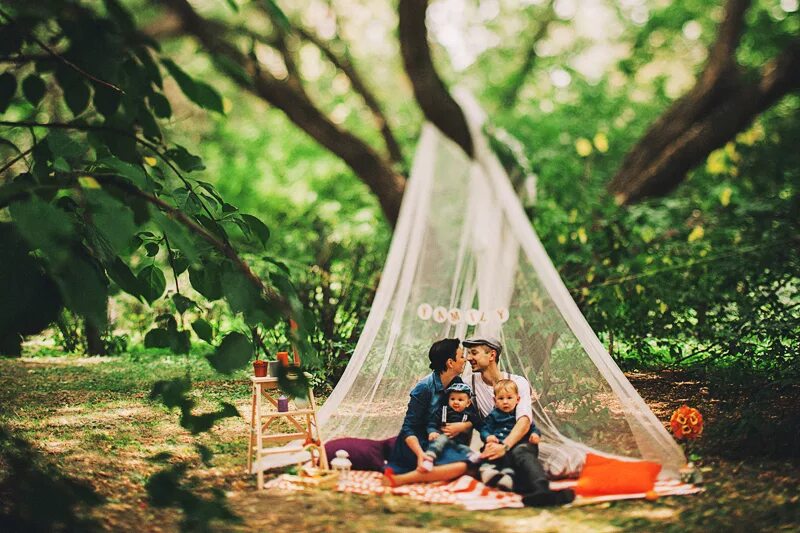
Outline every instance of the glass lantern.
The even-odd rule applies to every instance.
[[[345,450],[338,450],[335,454],[336,457],[330,463],[331,468],[339,474],[339,479],[344,480],[348,479],[352,464],[349,458],[349,453]]]

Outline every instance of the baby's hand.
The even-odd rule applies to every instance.
[[[499,439],[494,435],[487,436],[486,443],[499,443]]]
[[[439,433],[435,432],[431,432],[428,437],[429,439],[429,441],[433,441],[437,439],[440,435]]]
[[[532,433],[530,436],[529,440],[530,444],[539,444],[541,440],[540,436],[536,433]]]

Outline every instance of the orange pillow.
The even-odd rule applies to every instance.
[[[646,461],[623,461],[588,453],[585,464],[577,483],[575,493],[582,496],[594,496],[616,494],[644,493],[653,490],[656,479],[661,470],[662,466],[658,463]]]

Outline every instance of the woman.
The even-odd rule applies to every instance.
[[[452,480],[466,473],[468,460],[465,454],[449,447],[438,457],[436,466],[430,471],[425,471],[422,465],[426,458],[424,452],[428,445],[427,424],[433,413],[438,412],[441,407],[445,390],[453,383],[462,382],[460,377],[466,362],[459,339],[444,339],[434,343],[429,351],[431,374],[419,381],[411,391],[407,412],[394,448],[390,456],[385,473],[384,484],[394,486],[412,483]],[[470,422],[448,424],[441,431],[451,437],[473,428]]]

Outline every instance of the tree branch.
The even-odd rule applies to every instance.
[[[405,167],[405,163],[402,152],[377,99],[358,73],[350,60],[344,55],[340,56],[335,53],[331,47],[316,35],[303,27],[294,27],[299,36],[313,44],[326,56],[331,63],[347,76],[355,92],[363,98],[365,104],[372,114],[375,121],[379,127],[391,160]]]
[[[513,107],[516,103],[520,91],[526,79],[532,70],[538,58],[536,50],[536,46],[547,34],[550,24],[557,19],[554,10],[555,0],[550,0],[545,8],[545,14],[536,31],[532,36],[528,43],[523,63],[517,71],[510,78],[501,100],[506,107]]]
[[[722,146],[750,124],[754,118],[774,104],[784,95],[800,88],[800,39],[796,39],[781,53],[767,64],[754,76],[746,75],[734,58],[744,24],[744,16],[750,0],[729,0],[719,34],[709,53],[709,59],[703,73],[692,90],[675,102],[649,129],[626,156],[619,170],[607,187],[619,204],[635,202],[645,197],[665,194],[673,189],[684,179],[687,172],[699,164],[714,150]]]
[[[474,156],[473,144],[463,112],[450,94],[434,68],[429,47],[425,22],[428,0],[400,0],[398,5],[399,19],[399,37],[405,68],[413,86],[415,97],[427,119],[435,125],[447,136],[459,145],[470,158]]]
[[[255,59],[246,55],[224,39],[224,35],[217,31],[219,23],[212,24],[198,15],[186,0],[158,0],[180,17],[182,31],[195,37],[211,55],[223,56],[243,69],[252,78],[252,84],[242,84],[241,80],[235,80],[244,88],[283,111],[294,123],[323,146],[341,158],[376,195],[387,219],[393,225],[396,221],[405,184],[405,178],[392,169],[390,162],[380,156],[362,140],[335,124],[316,107],[300,85],[291,78],[285,81],[277,79],[259,66]]]

